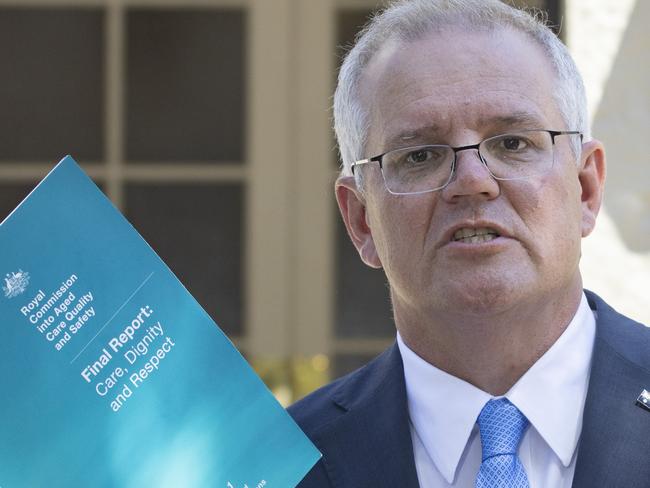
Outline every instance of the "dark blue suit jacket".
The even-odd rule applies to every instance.
[[[398,348],[396,344],[363,368],[328,385],[290,407],[289,412],[324,455],[300,484],[298,488],[418,488],[418,482],[412,450],[402,361]],[[593,293],[586,292],[590,307],[596,313],[596,335],[593,359],[573,487],[578,488],[650,488],[650,413],[634,403],[643,389],[650,389],[650,329],[619,314]]]

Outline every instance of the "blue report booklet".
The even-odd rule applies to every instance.
[[[298,483],[321,456],[213,321],[141,237],[69,156],[64,159],[0,226],[0,488],[66,487],[168,488],[292,488]]]

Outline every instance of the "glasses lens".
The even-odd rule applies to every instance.
[[[530,130],[496,136],[485,140],[479,145],[479,150],[494,177],[501,179],[521,179],[543,174],[553,166],[554,158],[554,146],[551,134],[545,131]]]
[[[451,147],[438,145],[426,145],[399,149],[386,153],[382,160],[382,169],[387,189],[393,193],[400,194],[430,191],[443,187],[450,178],[454,157],[454,153]]]

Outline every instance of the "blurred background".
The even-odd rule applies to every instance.
[[[360,366],[392,343],[395,334],[383,274],[362,266],[338,216],[332,188],[338,165],[329,112],[338,64],[344,51],[371,11],[384,2],[367,0],[0,0],[0,221],[5,217],[61,157],[71,153],[160,255],[248,359],[282,403],[287,404],[332,379]],[[584,241],[583,270],[585,285],[634,318],[650,324],[650,169],[647,159],[650,122],[650,64],[648,60],[650,3],[639,0],[528,0],[516,4],[544,9],[573,53],[585,77],[595,133],[608,149],[609,176],[605,205],[595,234]]]

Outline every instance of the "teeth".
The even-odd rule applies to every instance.
[[[493,229],[489,228],[462,228],[454,233],[453,240],[472,244],[486,242],[493,240],[500,235]]]
[[[478,243],[487,242],[492,240],[496,238],[497,236],[493,234],[485,234],[481,235],[476,235],[459,239],[458,241],[466,243],[474,244]]]

